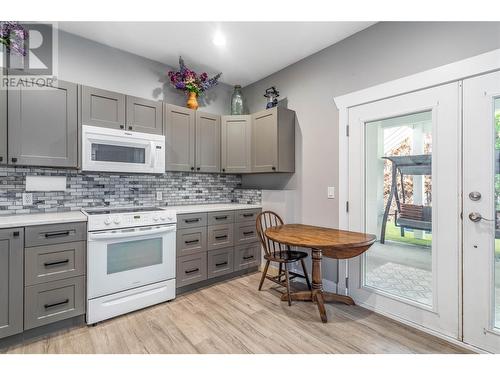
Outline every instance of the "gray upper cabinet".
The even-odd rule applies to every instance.
[[[295,112],[286,108],[278,107],[259,112],[252,115],[252,172],[258,173],[265,172],[294,172],[295,168]]]
[[[195,161],[196,171],[203,172],[209,172],[216,173],[220,172],[220,151],[221,127],[220,116],[201,112],[196,112],[196,150]]]
[[[196,114],[194,110],[178,106],[167,104],[164,117],[165,121],[164,128],[164,132],[166,144],[166,171],[194,171],[195,167],[195,122]]]
[[[0,230],[0,338],[19,333],[23,331],[23,232],[23,228],[13,228],[9,229]]]
[[[150,100],[130,96],[126,96],[126,125],[128,130],[147,133],[163,135],[163,102]]]
[[[0,89],[0,164],[7,163],[7,91],[4,89]],[[0,69],[0,79],[3,79],[2,69]]]
[[[222,172],[229,173],[247,173],[251,172],[251,115],[241,115],[239,116],[222,116],[221,123],[222,132],[221,145]]]
[[[57,80],[56,86],[37,90],[21,88],[8,91],[8,145],[9,163],[16,165],[29,165],[55,167],[77,167],[78,132],[77,109],[77,84]]]
[[[81,108],[82,124],[96,126],[119,129],[125,129],[125,96],[126,95],[114,92],[86,86],[82,86],[81,91]]]

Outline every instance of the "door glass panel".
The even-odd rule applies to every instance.
[[[495,314],[495,327],[500,328],[500,98],[496,98],[495,103],[494,119],[495,125],[495,200],[495,220],[496,218],[495,233],[494,260],[494,273],[495,275],[494,280],[495,284],[494,288]]]
[[[145,148],[141,148],[103,144],[92,143],[92,150],[91,159],[94,161],[117,162],[130,163],[145,164]]]
[[[146,239],[141,240],[122,242],[110,244],[107,247],[107,274],[111,274],[136,269],[161,264],[163,259],[162,247],[162,237],[158,238]]]
[[[365,223],[367,232],[377,234],[378,240],[364,256],[364,285],[386,293],[432,307],[433,287],[432,274],[432,111],[425,111],[417,113],[365,123]]]

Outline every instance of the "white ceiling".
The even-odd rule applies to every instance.
[[[221,81],[231,85],[238,84],[244,86],[259,80],[295,62],[374,24],[373,22],[216,22],[59,22],[59,28],[65,31],[172,66],[177,66],[179,55],[183,56],[187,65],[196,70],[206,70],[210,75],[219,72],[223,73]],[[215,46],[212,41],[216,32],[220,32],[226,37],[226,45],[222,47]]]

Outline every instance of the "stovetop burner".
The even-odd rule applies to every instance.
[[[103,208],[85,209],[84,210],[88,215],[111,214],[129,213],[140,212],[146,212],[161,211],[165,209],[158,207],[145,207],[139,206],[137,207],[110,208],[110,209]]]

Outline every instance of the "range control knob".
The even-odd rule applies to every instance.
[[[110,225],[112,221],[111,217],[109,216],[105,218],[104,223],[106,225]]]
[[[159,220],[159,217],[158,216],[154,216],[153,219],[155,222]]]
[[[166,219],[166,217],[162,215],[161,218],[160,216],[161,221],[165,221]]]
[[[121,222],[121,218],[119,217],[115,217],[114,219],[114,223],[117,224],[119,224]]]

